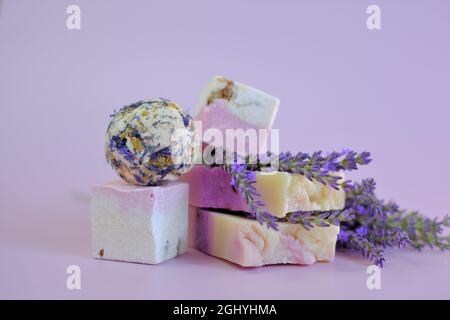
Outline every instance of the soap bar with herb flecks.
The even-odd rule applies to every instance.
[[[279,106],[279,99],[262,91],[239,82],[230,80],[220,76],[215,76],[208,84],[201,94],[199,103],[194,113],[194,120],[201,121],[203,133],[209,129],[216,129],[220,131],[225,140],[227,133],[227,129],[232,129],[235,134],[237,129],[242,129],[245,133],[249,129],[255,129],[255,135],[248,135],[254,139],[255,145],[265,146],[269,135],[268,131],[260,133],[258,129],[271,129]],[[208,135],[203,135],[203,142],[217,145],[215,139],[205,140]],[[241,143],[246,143],[241,148],[249,148],[247,140],[239,142],[237,139],[238,146]],[[222,141],[221,147],[225,147],[227,141]],[[251,149],[248,153],[253,154]]]

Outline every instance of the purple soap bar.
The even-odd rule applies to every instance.
[[[190,186],[189,197],[189,204],[192,206],[208,208],[215,208],[226,209],[236,211],[248,211],[248,207],[239,193],[234,191],[230,184],[231,178],[229,174],[222,169],[217,167],[213,168],[209,168],[202,165],[197,165],[189,173],[182,176],[180,180],[188,182]]]
[[[287,213],[298,211],[317,211],[340,210],[344,208],[345,202],[345,192],[342,190],[335,190],[316,181],[310,181],[303,175],[284,172],[257,172],[256,177],[255,187],[265,205],[264,209],[279,218],[285,217]],[[231,180],[231,176],[221,168],[217,167],[211,168],[199,165],[194,167],[191,171],[182,177],[182,180],[188,182],[190,186],[189,204],[194,207],[224,209],[235,211],[244,211],[249,212],[249,208],[242,198],[241,194],[233,189],[230,184]]]

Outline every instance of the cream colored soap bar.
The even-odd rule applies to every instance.
[[[266,210],[277,217],[282,218],[289,212],[302,211],[318,211],[343,210],[345,203],[345,192],[342,190],[339,191],[315,181],[311,181],[299,174],[294,174],[283,172],[258,172],[255,186],[266,206]],[[190,183],[190,197],[189,202],[191,206],[207,208],[227,209],[234,211],[249,211],[248,207],[242,198],[240,194],[234,191],[230,184],[231,178],[229,174],[220,168],[210,168],[200,165],[195,167],[180,179]]]
[[[158,264],[185,252],[187,247],[188,233],[188,185],[184,183],[174,182],[167,183],[161,186],[135,186],[121,180],[117,180],[94,187],[92,191],[91,208],[92,252],[94,257],[101,259],[115,260],[151,264]]]
[[[258,172],[256,180],[256,187],[266,205],[266,209],[274,215],[278,217],[284,217],[286,213],[298,211],[317,211],[340,210],[344,208],[345,202],[345,192],[342,190],[336,190],[330,187],[317,182],[312,182],[302,175],[283,172]]]
[[[322,227],[316,227],[308,230],[297,224],[279,223],[279,232],[260,224],[255,220],[229,214],[220,213],[200,208],[190,207],[189,228],[189,245],[203,252],[229,261],[245,267],[254,267],[272,264],[295,264],[308,265],[320,261],[328,262],[333,260],[335,255],[335,247],[339,230],[338,226]]]

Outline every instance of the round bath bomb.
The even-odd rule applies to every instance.
[[[191,169],[193,165],[192,157],[194,148],[194,127],[192,119],[179,105],[171,101],[161,98],[156,100],[142,101],[124,107],[114,114],[106,132],[105,147],[107,161],[118,174],[127,182],[138,185],[157,185],[170,180],[174,180]]]

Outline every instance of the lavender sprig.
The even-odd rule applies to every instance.
[[[340,182],[341,176],[336,175],[336,172],[346,170],[356,170],[358,166],[367,164],[371,162],[370,153],[366,152],[359,154],[353,151],[348,150],[344,150],[340,152],[332,152],[325,156],[323,156],[321,151],[315,152],[311,155],[299,152],[295,157],[288,152],[279,154],[279,170],[281,171],[301,174],[306,176],[311,181],[315,180],[323,184],[338,190],[341,188],[346,191],[352,189],[352,185],[350,180]],[[255,162],[249,161],[250,157],[243,159],[235,154],[237,153],[229,154],[223,150],[215,148],[214,153],[221,152],[225,160],[223,165],[215,163],[209,166],[220,166],[231,175],[231,186],[242,195],[250,210],[250,217],[258,220],[261,224],[265,224],[270,228],[278,230],[277,218],[264,209],[264,202],[260,199],[260,195],[257,191],[254,185],[256,181],[256,171],[264,171],[269,167],[270,159],[277,156],[269,152],[263,156],[258,156]],[[289,218],[291,223],[298,223],[307,228],[314,226],[325,227],[331,224],[338,225],[340,220],[345,221],[350,220],[350,213],[345,211],[328,212],[317,214],[305,212],[298,212],[291,214]],[[285,218],[279,221],[287,221]],[[264,161],[260,160],[264,157]]]
[[[306,212],[298,211],[287,214],[283,221],[295,224],[301,224],[305,229],[309,230],[315,226],[320,227],[328,227],[331,225],[339,226],[340,222],[349,221],[354,218],[351,209],[346,209],[341,211],[317,212],[310,211]]]
[[[359,154],[353,151],[346,149],[340,152],[332,152],[325,156],[323,156],[321,151],[314,152],[312,155],[300,152],[294,156],[289,153],[283,153],[279,155],[280,170],[283,171],[302,174],[307,177],[310,181],[315,180],[323,184],[327,185],[339,191],[341,177],[336,175],[335,173],[341,171],[347,171],[356,170],[359,165],[366,165],[371,162],[370,153],[366,152]],[[348,188],[349,181],[345,181],[345,188]]]
[[[436,218],[431,219],[423,216],[416,211],[409,212],[403,211],[399,211],[393,215],[391,219],[388,220],[388,224],[393,228],[397,228],[403,230],[407,235],[414,248],[420,250],[426,246],[433,248],[437,248],[443,251],[450,250],[450,236],[442,236],[445,227],[449,227],[450,223],[450,219],[448,215],[440,220]]]
[[[369,164],[372,160],[369,152],[357,153],[348,149],[345,149],[339,152],[334,151],[325,155],[320,150],[311,154],[300,152],[294,155],[289,152],[284,152],[279,154],[278,159],[279,166],[277,170],[285,172],[296,173],[306,176],[311,181],[315,180],[321,183],[329,186],[337,190],[341,187],[345,190],[349,190],[351,186],[350,181],[345,181],[341,182],[342,177],[335,174],[340,171],[348,171],[357,170],[359,166]],[[269,152],[265,156],[258,156],[265,161],[259,161],[250,168],[253,170],[263,170],[269,167],[267,159],[272,159],[277,156]]]
[[[222,167],[231,175],[231,186],[239,192],[247,204],[250,210],[250,217],[258,220],[259,224],[265,224],[269,228],[278,230],[278,226],[275,217],[267,211],[262,209],[264,205],[263,201],[259,199],[260,195],[257,191],[254,185],[256,181],[256,173],[245,169],[246,165],[235,162],[230,165],[226,164]]]
[[[248,157],[244,162],[236,162],[237,156],[233,155],[233,161],[220,166],[231,175],[231,186],[240,193],[250,208],[250,216],[271,228],[278,230],[277,221],[284,221],[300,224],[307,229],[315,227],[328,227],[332,225],[341,225],[337,243],[339,248],[350,248],[361,252],[363,256],[369,259],[379,266],[383,266],[385,261],[383,248],[395,246],[402,248],[410,245],[419,250],[426,246],[443,250],[450,250],[450,236],[443,236],[444,228],[450,226],[450,219],[447,215],[441,220],[427,218],[415,211],[410,212],[400,209],[398,205],[392,201],[387,202],[376,197],[375,192],[376,183],[373,178],[365,179],[360,183],[353,185],[351,181],[341,181],[341,177],[335,172],[357,170],[358,166],[365,165],[371,162],[370,153],[366,152],[358,153],[348,150],[344,150],[340,152],[333,152],[324,156],[321,151],[310,154],[298,152],[295,156],[290,153],[281,153],[278,157],[279,171],[302,174],[312,181],[314,180],[336,189],[342,188],[346,193],[346,210],[322,213],[306,212],[296,212],[288,214],[284,219],[278,219],[263,209],[264,205],[254,185],[256,181],[256,171],[263,171],[272,170],[269,163],[272,158],[278,156],[270,153],[257,157],[257,162],[250,162]],[[210,166],[219,166],[215,164]]]
[[[341,231],[338,236],[338,247],[344,248],[353,249],[361,252],[362,256],[370,260],[378,266],[383,267],[385,259],[384,256],[384,251],[365,238],[364,236],[357,232],[351,231],[343,231],[341,225]]]
[[[223,167],[231,176],[231,181],[230,185],[241,194],[250,209],[250,217],[256,219],[259,223],[275,230],[278,230],[278,221],[296,224],[301,224],[305,229],[309,230],[315,226],[320,227],[328,227],[333,224],[337,226],[344,221],[349,221],[354,218],[350,209],[340,211],[318,212],[304,212],[300,211],[289,213],[284,219],[278,219],[267,211],[262,209],[265,205],[256,189],[254,185],[256,181],[256,172],[247,170],[245,164],[239,164],[235,162],[230,165],[225,164]]]
[[[415,211],[411,212],[400,209],[398,205],[392,201],[387,202],[375,196],[375,190],[376,184],[374,179],[364,179],[360,184],[355,184],[352,189],[346,193],[346,208],[351,209],[356,218],[341,224],[341,230],[338,239],[338,247],[348,248],[352,248],[366,253],[370,251],[370,255],[364,255],[382,267],[384,261],[382,248],[397,246],[402,248],[411,245],[417,249],[427,246],[444,250],[450,250],[450,237],[443,236],[444,227],[448,227],[450,223],[450,219],[447,215],[441,220],[428,218]],[[375,251],[376,247],[381,251]]]

